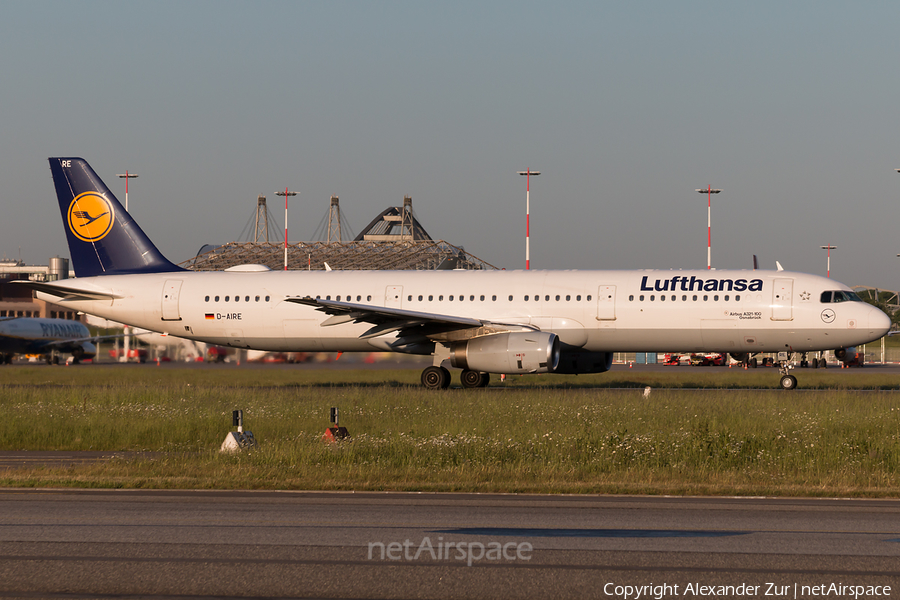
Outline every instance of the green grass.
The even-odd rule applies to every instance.
[[[489,492],[890,496],[900,495],[900,398],[890,377],[872,371],[798,370],[803,391],[779,391],[777,370],[677,368],[664,372],[633,370],[579,377],[511,377],[502,389],[426,391],[418,386],[419,370],[308,370],[210,365],[198,368],[96,365],[81,367],[13,367],[0,370],[0,450],[89,450],[154,452],[152,458],[120,459],[80,466],[0,471],[0,486],[42,486],[269,489],[477,491]],[[231,426],[231,410],[244,409],[245,425],[260,440],[259,448],[234,455],[219,455],[218,448]],[[337,406],[352,439],[334,445],[321,442],[330,406]],[[641,392],[647,384],[654,389],[646,399]],[[848,383],[869,391],[850,391]]]

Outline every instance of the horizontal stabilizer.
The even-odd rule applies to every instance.
[[[57,297],[62,301],[109,300],[117,299],[123,297],[107,292],[76,289],[58,285],[47,283],[18,280],[10,282],[33,290]]]

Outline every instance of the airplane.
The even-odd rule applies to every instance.
[[[75,364],[84,359],[91,359],[96,356],[97,350],[93,342],[97,340],[97,336],[92,336],[85,325],[77,321],[53,318],[15,317],[0,318],[0,364],[10,364],[16,354],[42,354],[47,363],[59,362],[59,353],[71,353]]]
[[[50,158],[49,163],[77,278],[53,282],[16,282],[31,287],[39,297],[91,314],[171,335],[223,346],[280,352],[387,351],[432,356],[432,365],[422,370],[421,383],[430,390],[450,386],[450,368],[459,368],[463,388],[486,387],[492,374],[558,373],[563,374],[602,373],[610,370],[614,352],[653,352],[665,349],[726,352],[745,362],[757,353],[835,350],[840,357],[850,348],[882,338],[892,326],[886,313],[862,301],[848,286],[824,277],[787,271],[742,270],[422,271],[272,271],[263,265],[243,265],[216,272],[196,272],[182,269],[165,258],[83,158]],[[780,386],[788,391],[797,387],[788,362],[782,360]]]

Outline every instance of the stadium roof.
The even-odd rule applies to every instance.
[[[305,269],[326,270],[325,262],[333,270],[426,270],[445,269],[494,270],[498,268],[467,253],[461,248],[440,240],[404,241],[363,241],[346,242],[293,242],[288,245],[288,269],[295,270]],[[284,269],[284,243],[231,242],[219,246],[203,248],[197,256],[179,264],[185,268],[201,271],[221,270],[243,264],[260,264],[274,270]]]

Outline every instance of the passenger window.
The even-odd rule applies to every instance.
[[[423,300],[423,296],[421,295],[418,296],[418,301],[422,302],[421,301]]]
[[[245,302],[249,302],[250,301],[250,297],[249,296],[245,296]]]
[[[339,295],[337,296],[336,297],[336,301],[340,301],[341,300],[341,296]]]
[[[645,298],[644,299],[644,295],[640,295],[639,298],[640,301],[643,302]]]
[[[216,301],[214,302],[219,302],[220,298],[219,296],[215,296],[214,300]]]
[[[687,301],[687,295],[683,295],[682,300],[683,301]]]
[[[655,301],[655,295],[651,295],[650,297],[650,301]]]
[[[556,301],[560,301],[560,295],[556,295],[555,298]]]
[[[577,295],[575,300],[580,302],[582,298],[581,299],[581,295]],[[643,299],[643,298],[644,297],[640,298]]]
[[[591,295],[587,295],[586,297],[586,301],[590,302],[592,300],[592,296]]]
[[[411,295],[408,296],[408,301],[412,301],[413,296]]]
[[[566,295],[566,302],[571,301],[571,297],[570,295]]]
[[[703,297],[703,301],[708,301],[708,295],[704,295]]]
[[[480,296],[480,301],[484,301],[485,300],[485,296],[483,295]]]
[[[661,301],[665,301],[666,300],[666,296],[665,295],[661,295],[660,298]]]
[[[693,301],[697,301],[698,300],[698,296],[697,295],[693,295],[692,299]]]
[[[438,301],[443,301],[443,295],[439,295],[438,297]]]
[[[508,297],[509,301],[513,301],[513,295],[511,295]]]
[[[260,298],[261,297],[257,295],[256,297],[255,295],[255,302],[259,302]]]
[[[428,301],[433,301],[433,295],[429,295],[428,297]]]
[[[367,301],[371,301],[372,298],[371,295],[368,295],[367,297]]]
[[[497,300],[497,296],[495,295],[492,296],[492,301],[496,301]]]
[[[240,296],[235,296],[235,297],[234,301],[237,302],[241,301],[240,300]]]
[[[265,298],[265,302],[269,302],[270,300],[270,296],[266,296]]]
[[[735,301],[739,302],[741,300],[741,296],[740,295],[736,295],[735,297]]]
[[[451,295],[449,297],[449,301],[453,301],[454,297],[455,296]]]
[[[713,299],[715,300],[713,301],[717,301],[719,300],[719,296],[718,295],[714,295]]]
[[[475,297],[474,295],[470,295],[470,301],[474,301]],[[483,301],[484,300],[484,296],[481,296],[481,300]]]
[[[548,295],[545,296],[545,301],[550,301],[550,296]]]
[[[524,298],[525,301],[528,301],[529,300],[529,296],[527,295],[525,295]],[[512,296],[510,296],[510,300],[512,300]]]
[[[205,297],[205,301],[208,302],[209,302],[210,298],[208,295]]]
[[[230,296],[226,296],[225,298],[225,302],[229,302]]]
[[[726,302],[729,301],[729,295],[725,295],[724,298],[724,299]]]

